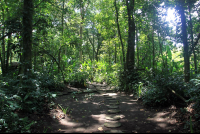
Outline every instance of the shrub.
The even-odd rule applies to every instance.
[[[189,89],[188,87],[187,93],[190,97],[190,101],[193,102],[195,102],[195,105],[194,103],[193,108],[196,110],[194,111],[200,112],[200,75],[197,75],[196,78],[190,80],[189,85]]]
[[[150,106],[166,106],[168,103],[168,98],[167,98],[169,95],[167,91],[158,87],[154,85],[150,85],[144,88],[145,87],[143,87],[141,95],[142,95],[142,99],[144,104]]]
[[[0,85],[1,90],[0,91],[0,132],[30,132],[30,127],[35,123],[29,121],[28,118],[19,118],[17,114],[20,111],[28,113],[38,112],[40,113],[44,111],[44,110],[48,110],[48,103],[56,96],[49,91],[49,85],[50,85],[57,88],[51,88],[51,92],[59,89],[57,85],[60,85],[54,79],[54,78],[46,73],[40,74],[42,73],[34,73],[32,77],[22,76],[22,82],[19,82],[21,81],[17,79],[17,76],[13,78],[7,78],[9,77],[2,78]]]
[[[30,122],[27,117],[23,118],[19,118],[18,116],[19,115],[15,113],[16,110],[21,109],[20,102],[21,104],[21,97],[14,95],[11,97],[8,96],[3,93],[1,93],[0,96],[1,103],[0,104],[1,109],[0,114],[0,132],[13,133],[26,133],[30,132],[30,127],[36,122]]]

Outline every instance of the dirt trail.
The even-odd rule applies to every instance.
[[[49,115],[44,121],[44,126],[42,126],[43,132],[54,133],[60,132],[61,133],[95,133],[110,132],[117,133],[115,132],[134,133],[179,133],[179,129],[177,131],[176,120],[173,116],[177,113],[173,110],[169,111],[158,111],[155,109],[149,109],[149,110],[145,108],[137,102],[137,99],[132,96],[121,93],[115,93],[110,86],[103,84],[91,83],[88,89],[92,89],[91,93],[69,94],[65,94],[58,97],[55,102],[60,105],[64,108],[69,108],[65,118],[59,117],[55,118],[56,116],[60,116],[62,114],[61,110],[52,109]],[[117,113],[111,113],[115,111]],[[107,123],[111,121],[113,123]]]

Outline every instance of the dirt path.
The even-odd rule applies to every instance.
[[[60,96],[56,99],[56,103],[60,105],[64,108],[68,108],[66,116],[62,120],[62,111],[57,108],[52,110],[49,115],[41,119],[44,125],[39,127],[41,128],[37,130],[39,131],[51,133],[58,133],[56,132],[65,133],[96,133],[109,132],[142,133],[176,133],[181,132],[177,128],[176,124],[177,124],[176,120],[174,117],[176,113],[173,109],[165,111],[158,111],[155,109],[146,109],[141,105],[137,101],[133,96],[122,94],[124,93],[116,93],[108,86],[101,84],[94,83],[89,85],[89,89],[94,90],[90,93],[68,94]]]

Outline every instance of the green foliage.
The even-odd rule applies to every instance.
[[[136,92],[138,96],[138,99],[141,95],[142,91],[142,87],[143,83],[141,82],[139,82],[139,84],[138,88]]]
[[[5,94],[1,92],[0,97],[1,102],[0,105],[1,109],[0,114],[0,132],[13,133],[30,133],[30,127],[35,123],[34,121],[30,122],[28,119],[28,117],[23,118],[19,118],[18,113],[17,115],[14,111],[21,109],[22,109],[21,104],[20,106],[21,101],[21,97],[20,97],[16,95],[10,96]]]
[[[90,67],[87,65],[90,65],[85,62],[82,65],[82,67],[80,67],[80,63],[78,62],[74,62],[73,64],[68,67],[68,71],[64,72],[66,73],[65,76],[66,74],[65,80],[68,84],[69,82],[71,86],[72,85],[80,87],[85,87],[86,79],[89,77],[91,77],[89,73],[90,71]]]
[[[60,105],[58,104],[61,109],[65,115],[67,112],[69,107],[65,108],[64,108]]]
[[[105,82],[109,84],[118,85],[118,73],[121,68],[121,65],[119,64],[113,64],[111,67],[107,62],[101,61],[92,61],[88,60],[88,61],[83,62],[81,68],[79,62],[75,62],[71,65],[68,67],[68,71],[66,72],[66,76],[65,78],[66,82],[71,84],[74,85],[77,83],[83,85],[83,87],[86,87],[86,81],[95,81],[100,83]]]
[[[108,84],[115,85],[113,86],[118,87],[119,83],[119,72],[121,68],[121,65],[119,63],[113,64],[111,66],[107,63],[103,62],[99,62],[98,61],[96,70],[95,74],[94,81],[101,82],[99,83],[106,82]]]
[[[119,72],[119,87],[121,91],[125,91],[131,93],[129,92],[134,93],[138,94],[136,93],[138,93],[138,88],[140,85],[141,80],[140,77],[139,73],[135,70],[134,72],[131,72],[127,70],[124,72]]]
[[[142,99],[144,104],[150,106],[164,106],[168,104],[167,97],[169,95],[166,90],[160,88],[151,84],[150,83],[147,87],[143,88],[142,93]]]
[[[140,68],[146,68],[144,72],[136,72],[127,71],[123,72],[123,61],[123,56],[128,59],[127,51],[129,51],[127,42],[129,37],[129,28],[127,14],[127,9],[124,1],[117,1],[119,27],[121,38],[120,40],[118,30],[116,23],[116,15],[112,13],[115,9],[112,1],[107,0],[93,1],[86,0],[81,2],[78,0],[58,1],[33,1],[34,7],[32,38],[33,44],[32,52],[34,68],[38,72],[33,72],[33,76],[25,76],[20,74],[21,81],[18,77],[18,70],[13,70],[12,73],[7,73],[6,78],[2,78],[0,84],[0,97],[2,101],[0,102],[1,110],[9,111],[8,118],[15,111],[19,110],[31,113],[34,111],[41,112],[48,107],[46,105],[54,96],[51,92],[64,89],[63,80],[68,83],[77,87],[86,87],[86,81],[94,81],[113,85],[121,91],[133,93],[142,98],[146,105],[165,105],[180,101],[180,99],[169,91],[173,90],[185,98],[189,99],[189,102],[195,102],[193,107],[196,111],[200,111],[200,85],[200,76],[194,77],[196,74],[191,75],[193,79],[187,84],[183,82],[184,76],[184,66],[183,47],[178,48],[172,45],[173,42],[182,43],[181,38],[180,23],[177,23],[176,34],[167,21],[163,21],[162,16],[166,16],[162,7],[171,8],[178,7],[175,2],[149,1],[137,1],[132,4],[135,12],[134,18],[136,27],[136,34],[138,39],[136,39],[135,60],[135,67]],[[24,58],[20,57],[23,49],[21,45],[23,42],[23,35],[20,35],[22,28],[22,17],[23,2],[16,0],[3,0],[1,3],[1,15],[2,31],[1,62],[10,60],[17,61]],[[193,12],[197,10],[191,10],[193,28],[188,25],[188,30],[193,30],[193,36],[198,38],[199,26],[198,17],[194,16]],[[9,49],[8,45],[9,39],[7,33],[11,32],[11,45]],[[191,55],[191,69],[194,68],[193,61],[195,56]],[[7,114],[5,119],[3,113],[0,117],[7,122]],[[194,51],[200,51],[197,44]],[[193,9],[195,4],[193,0],[191,8]],[[84,62],[80,63],[81,55]],[[189,13],[186,13],[186,18],[189,18]],[[192,44],[190,38],[188,44]],[[77,98],[74,93],[73,98]],[[124,49],[122,51],[122,43]],[[188,47],[192,50],[192,46]],[[199,55],[197,54],[197,61]]]
[[[199,91],[200,87],[200,75],[199,73],[196,77],[196,78],[190,80],[189,85],[189,87],[187,91],[187,95],[191,96],[190,97],[190,102],[195,102],[195,105],[194,103],[193,107],[199,114],[200,115],[199,111],[200,113],[200,89]]]
[[[30,127],[36,122],[30,122],[27,117],[25,118],[19,118],[17,113],[15,112],[20,111],[31,113],[36,112],[42,113],[40,112],[43,112],[49,109],[48,104],[56,96],[49,91],[55,91],[62,87],[61,86],[56,86],[61,84],[59,83],[58,83],[50,76],[45,73],[36,73],[31,77],[23,76],[23,81],[24,82],[20,83],[16,76],[14,79],[7,78],[9,77],[1,79],[0,88],[1,88],[0,93],[0,109],[1,107],[0,114],[0,132],[19,132],[21,133],[30,132]],[[50,84],[53,88],[48,89]]]
[[[186,94],[188,87],[188,85],[184,83],[183,78],[183,76],[176,73],[170,74],[165,73],[164,71],[161,73],[157,72],[157,74],[155,77],[152,75],[150,74],[152,73],[150,69],[149,71],[146,71],[146,74],[144,73],[141,74],[141,78],[144,78],[137,81],[140,81],[137,83],[135,83],[136,93],[138,96],[140,95],[144,103],[145,104],[149,106],[166,106],[172,104],[176,104],[181,101],[180,98],[171,92],[173,90],[178,94],[185,98],[187,98],[188,95]],[[184,104],[183,102],[180,103]],[[141,86],[142,84],[142,88]]]
[[[164,75],[166,76],[158,75],[156,76],[154,80],[156,84],[160,87],[162,87],[175,90],[177,93],[184,96],[185,91],[186,93],[187,88],[188,88],[183,79],[183,75],[180,75],[176,73],[172,73],[174,74]]]
[[[61,82],[60,78],[62,77],[60,76],[54,76],[50,74],[46,73],[48,72],[43,71],[42,73],[36,72],[37,73],[35,77],[38,79],[36,80],[40,82],[38,83],[40,87],[40,88],[45,89],[49,89],[49,91],[63,90],[62,89],[64,88],[64,84],[62,83]]]

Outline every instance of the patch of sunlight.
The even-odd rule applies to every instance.
[[[173,117],[171,116],[176,114],[176,112],[174,112],[170,115],[169,116],[169,112],[164,112],[166,113],[160,112],[158,112],[155,117],[151,118],[147,118],[147,120],[157,122],[159,127],[165,128],[167,125],[167,123],[172,122],[176,119],[173,119],[169,117]]]
[[[77,127],[83,125],[82,123],[72,122],[68,121],[70,120],[64,119],[59,121],[62,125],[70,127]]]
[[[92,118],[99,121],[99,122],[106,121],[105,116],[106,118],[106,114],[99,114],[97,115],[91,115]]]
[[[132,104],[134,103],[126,102],[120,102],[122,103],[131,105]]]
[[[88,101],[84,101],[83,99],[82,103],[88,103]]]
[[[92,104],[99,105],[99,103],[93,102],[92,103]]]
[[[136,100],[129,100],[132,102],[137,102],[137,98]]]
[[[164,128],[168,125],[165,123],[158,123],[158,126],[162,128]]]
[[[108,93],[109,96],[114,96],[118,94],[115,93]]]

